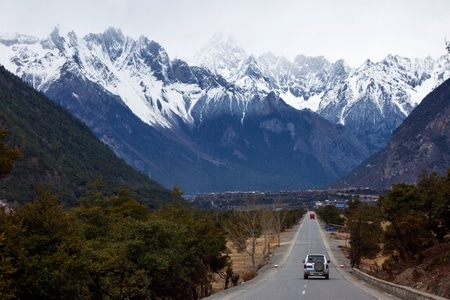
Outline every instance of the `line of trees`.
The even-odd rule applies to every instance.
[[[345,222],[350,233],[350,262],[352,267],[358,268],[362,258],[374,259],[380,251],[389,256],[382,267],[390,273],[394,270],[421,262],[423,258],[421,254],[424,250],[438,244],[447,242],[450,234],[450,168],[446,175],[438,176],[435,172],[429,173],[424,171],[419,175],[417,184],[400,183],[393,185],[390,191],[380,197],[376,204],[365,203],[357,199],[348,202],[348,209],[341,211],[332,205],[324,208],[317,213],[328,223],[341,224]]]
[[[283,209],[281,204],[278,200],[271,206],[261,205],[257,197],[250,197],[245,199],[243,207],[234,211],[224,223],[225,229],[228,235],[228,239],[232,241],[233,245],[238,252],[248,254],[251,259],[251,271],[256,272],[259,268],[267,263],[270,259],[271,247],[270,243],[275,237],[276,241],[276,246],[280,246],[282,232],[296,224],[302,217],[305,213],[305,209],[295,209],[291,210]],[[263,246],[262,261],[257,261],[257,246],[259,237],[262,237]]]
[[[0,298],[5,299],[198,299],[211,294],[211,279],[213,274],[218,273],[230,264],[226,249],[226,236],[210,214],[201,213],[189,207],[181,200],[150,213],[147,207],[131,199],[127,190],[122,190],[112,197],[106,197],[99,193],[94,183],[88,196],[83,199],[79,207],[68,210],[58,204],[58,198],[46,189],[39,191],[39,199],[6,212],[5,207],[0,211]]]
[[[410,185],[402,183],[394,185],[391,190],[387,194],[380,197],[379,208],[382,220],[388,224],[384,234],[385,251],[391,255],[391,259],[387,263],[401,263],[410,264],[422,261],[421,252],[434,245],[445,242],[445,238],[450,232],[450,168],[445,175],[440,177],[435,172],[428,174],[425,170],[420,174],[418,183],[415,185]]]

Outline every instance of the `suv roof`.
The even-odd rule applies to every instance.
[[[312,257],[322,257],[322,258],[327,256],[323,254],[309,254],[308,253],[307,258]]]

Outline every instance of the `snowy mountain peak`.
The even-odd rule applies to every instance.
[[[258,64],[257,60],[256,59],[253,55],[250,55],[246,61],[245,64],[245,74],[249,76],[262,76],[262,71]]]
[[[227,35],[222,32],[219,32],[209,41],[207,45],[200,50],[194,57],[194,63],[199,66],[207,68],[211,70],[216,74],[222,76],[226,79],[231,79],[241,66],[241,64],[249,57],[244,48],[238,45],[234,38],[230,35]]]
[[[240,68],[236,71],[235,75],[230,79],[244,91],[246,91],[249,99],[254,98],[251,95],[259,94],[261,96],[266,96],[270,92],[274,90],[271,83],[270,79],[265,76],[264,72],[253,55],[250,55],[246,60],[241,63]]]

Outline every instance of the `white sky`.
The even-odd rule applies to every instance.
[[[80,38],[89,33],[101,33],[110,26],[120,28],[124,34],[136,39],[143,35],[161,44],[172,58],[190,59],[219,31],[231,34],[240,45],[250,54],[258,55],[269,51],[277,55],[282,55],[291,60],[298,54],[313,56],[323,55],[332,62],[343,57],[352,67],[359,67],[367,58],[377,62],[391,53],[411,58],[431,56],[436,58],[445,54],[445,39],[450,40],[450,0],[182,0],[0,0],[0,32],[5,33],[17,32],[45,38],[57,24],[64,30],[74,30]]]

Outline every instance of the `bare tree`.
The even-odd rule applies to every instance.
[[[266,262],[270,260],[270,241],[272,234],[273,236],[274,228],[274,214],[273,210],[267,209],[268,208],[264,209],[261,209],[259,214],[260,218],[261,227],[263,238],[264,244],[263,253],[263,257],[265,261]]]
[[[274,229],[276,233],[277,239],[277,245],[280,246],[281,242],[281,234],[284,230],[285,226],[286,210],[282,209],[274,212]]]
[[[257,238],[261,235],[260,212],[256,204],[256,200],[255,196],[250,198],[246,199],[244,208],[236,210],[235,217],[232,223],[227,226],[227,230],[235,248],[240,252],[246,252],[251,258],[253,271],[257,271],[256,256]]]

